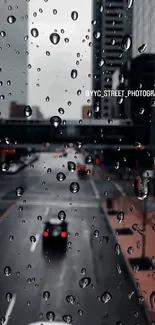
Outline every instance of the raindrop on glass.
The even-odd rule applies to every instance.
[[[39,34],[38,29],[34,28],[31,29],[31,34],[34,38],[38,37]]]
[[[59,34],[55,33],[53,33],[50,35],[50,39],[51,43],[53,43],[55,45],[59,43],[60,39],[60,38]]]
[[[47,170],[47,174],[50,174],[52,172],[51,168],[48,168]]]
[[[58,111],[62,116],[65,112],[65,111],[61,106],[58,110]]]
[[[66,300],[67,302],[73,305],[75,302],[75,297],[72,295],[67,295]]]
[[[1,166],[1,168],[3,172],[7,172],[8,171],[10,166],[9,167],[9,163],[5,162],[3,162]]]
[[[12,294],[11,293],[7,293],[5,297],[8,303],[9,302],[10,302],[12,298]]]
[[[14,237],[15,236],[10,235],[9,237],[9,241],[13,241]]]
[[[142,53],[146,50],[147,46],[146,44],[142,44],[138,49],[138,52],[141,53]]]
[[[150,302],[151,308],[154,312],[155,310],[155,291],[153,291],[150,296]]]
[[[40,215],[38,215],[37,219],[38,221],[42,221],[42,216]]]
[[[91,282],[91,278],[89,277],[84,277],[80,279],[79,284],[80,288],[85,288],[89,286]]]
[[[62,210],[60,211],[59,211],[58,215],[58,219],[62,221],[64,221],[66,218],[66,213]]]
[[[30,117],[32,114],[32,110],[30,106],[29,105],[25,107],[24,110],[24,114],[26,117]]]
[[[146,178],[143,179],[139,176],[138,175],[134,181],[134,192],[136,196],[139,200],[144,200],[148,195],[149,190],[148,183],[148,179]]]
[[[86,274],[86,268],[82,268],[81,270],[81,274],[84,275]]]
[[[112,295],[108,292],[104,292],[101,296],[101,300],[103,303],[107,303],[108,302],[112,299]]]
[[[56,15],[57,14],[57,10],[55,9],[53,9],[53,14]]]
[[[133,254],[134,250],[134,249],[131,245],[130,248],[129,246],[127,250],[128,254],[132,255],[130,254]]]
[[[4,273],[6,276],[10,276],[11,274],[11,268],[8,266],[7,265],[4,269]]]
[[[6,35],[5,31],[1,31],[0,34],[1,37],[5,37]]]
[[[71,72],[71,78],[74,79],[76,78],[78,73],[76,69],[72,69]]]
[[[72,21],[73,19],[74,21],[78,19],[78,13],[75,11],[74,10],[71,14]]]
[[[54,116],[50,118],[50,122],[52,126],[57,127],[61,124],[61,118],[58,116]]]
[[[12,16],[8,16],[7,18],[7,22],[10,24],[11,24],[15,23],[16,19],[15,17],[11,15]]]
[[[95,235],[93,236],[97,238],[99,235],[99,230],[95,230],[93,234]]]
[[[121,46],[124,51],[126,51],[130,49],[132,43],[132,39],[130,35],[126,34],[126,36],[125,34],[122,40],[121,45]]]
[[[55,317],[55,313],[51,311],[48,311],[46,314],[47,321],[48,319],[50,323],[51,322],[54,321]]]
[[[118,223],[119,223],[123,222],[124,218],[124,213],[125,212],[121,211],[117,214],[117,219]]]
[[[70,190],[72,193],[76,193],[79,192],[80,187],[78,183],[76,182],[72,182],[70,185]]]
[[[93,34],[93,35],[95,39],[99,39],[101,35],[102,34],[98,31],[95,31]]]
[[[23,196],[21,195],[25,192],[24,191],[22,187],[17,187],[16,190],[16,194],[18,197]]]
[[[44,291],[43,293],[43,297],[46,301],[47,300],[50,298],[50,292],[48,291]]]
[[[32,242],[36,242],[36,240],[35,236],[30,236],[30,241]]]
[[[74,172],[76,169],[76,165],[73,161],[69,161],[68,164],[68,169],[70,172]]]
[[[60,181],[60,182],[65,180],[66,179],[66,175],[62,172],[59,172],[56,176],[57,180]]]

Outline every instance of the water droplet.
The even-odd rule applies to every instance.
[[[48,175],[49,174],[52,172],[51,168],[48,168],[47,171]]]
[[[32,242],[36,242],[36,240],[35,236],[30,236],[30,241]]]
[[[112,299],[112,295],[108,292],[104,292],[101,296],[101,300],[103,303],[107,303],[108,302]]]
[[[73,161],[69,161],[68,164],[68,169],[70,172],[74,172],[76,169],[76,165]]]
[[[72,193],[76,193],[79,192],[80,187],[78,183],[76,182],[72,182],[70,185],[70,190]]]
[[[21,206],[20,205],[18,209],[20,212],[23,211],[23,207]]]
[[[13,24],[16,20],[16,18],[15,17],[11,15],[12,16],[8,16],[7,18],[7,22],[10,24]]]
[[[148,195],[149,190],[148,183],[148,179],[146,178],[143,179],[139,176],[137,176],[134,182],[134,190],[136,197],[140,200],[144,200]]]
[[[119,275],[120,273],[121,275],[122,270],[121,272],[121,268],[119,264],[117,262],[116,264],[116,269]]]
[[[28,264],[27,268],[30,269],[31,269],[32,265],[31,267],[31,264]]]
[[[117,219],[118,223],[119,223],[123,222],[124,218],[124,213],[125,212],[121,211],[117,214]]]
[[[134,250],[135,249],[131,246],[129,247],[128,247],[127,251],[130,255],[133,254]]]
[[[128,9],[130,9],[132,7],[133,3],[134,0],[128,0]]]
[[[59,34],[55,33],[53,33],[50,35],[50,39],[51,43],[53,43],[55,45],[59,43],[60,39],[60,38]]]
[[[142,304],[144,301],[144,297],[143,296],[139,296],[138,298],[139,304]]]
[[[31,278],[28,278],[27,280],[27,284],[28,282],[29,284],[32,282]]]
[[[153,291],[150,296],[150,302],[151,308],[154,312],[155,310],[155,291]]]
[[[58,219],[62,221],[64,221],[66,218],[66,213],[62,210],[60,211],[59,211],[58,215]]]
[[[9,302],[10,302],[12,298],[12,294],[11,293],[7,293],[5,297],[8,303]]]
[[[37,221],[42,221],[42,216],[40,215],[38,215],[37,219],[39,220]]]
[[[65,111],[61,106],[58,110],[58,111],[62,116],[65,112]]]
[[[48,291],[44,291],[43,293],[43,297],[46,301],[47,300],[50,298],[50,292]]]
[[[5,162],[3,162],[1,166],[1,168],[3,172],[7,172],[8,171],[10,166],[9,163]]]
[[[95,39],[99,39],[101,35],[102,34],[98,31],[94,31],[93,35]]]
[[[54,321],[55,317],[55,313],[51,311],[49,311],[46,313],[46,317],[49,321],[50,322]]]
[[[146,44],[142,44],[138,49],[138,52],[141,53],[142,53],[146,50],[147,46]]]
[[[67,295],[66,300],[67,302],[73,305],[75,302],[75,297],[72,295]]]
[[[71,78],[74,79],[77,77],[78,73],[76,69],[72,69],[71,72]]]
[[[39,36],[39,33],[38,29],[34,28],[32,28],[31,31],[31,35],[36,38],[37,37]]]
[[[79,284],[80,288],[85,288],[90,285],[91,281],[91,278],[89,277],[84,277],[80,279]]]
[[[30,306],[31,302],[29,301],[27,301],[27,305]]]
[[[32,114],[32,110],[30,106],[28,104],[24,109],[24,114],[26,117],[30,117]]]
[[[142,106],[139,110],[139,114],[141,115],[144,114],[144,110],[145,111],[143,107]]]
[[[7,265],[4,269],[4,273],[6,276],[10,276],[11,274],[11,268],[8,266]]]
[[[50,122],[52,126],[56,127],[60,126],[61,122],[61,118],[58,116],[54,116],[50,118]]]
[[[10,139],[7,137],[5,139],[5,143],[8,145],[12,144],[11,143]]]
[[[130,35],[126,34],[126,36],[125,34],[122,40],[121,45],[121,46],[124,51],[126,51],[130,49],[132,43],[132,39]]]
[[[53,14],[56,15],[57,14],[57,10],[55,9],[53,9]]]
[[[66,38],[63,40],[67,43],[70,41],[68,40],[70,39]]]
[[[115,253],[118,255],[120,255],[121,251],[120,246],[119,244],[115,244]]]
[[[6,318],[5,317],[1,317],[0,321],[1,325],[2,323],[3,325],[6,320]]]
[[[95,235],[93,236],[97,238],[99,235],[99,230],[95,230],[93,234]]]
[[[66,175],[62,172],[59,172],[56,176],[57,180],[60,181],[60,182],[65,180],[66,179]]]
[[[21,195],[25,192],[24,191],[22,187],[17,187],[16,190],[16,194],[18,197],[23,196]]]
[[[90,163],[91,164],[93,159],[92,155],[88,154],[90,155],[87,155],[85,159],[87,165],[88,164]]]
[[[76,21],[78,18],[78,13],[75,11],[74,10],[71,14],[71,16],[72,20]]]
[[[70,315],[64,315],[62,318],[65,322],[70,323],[71,323],[73,319],[72,318]]]
[[[1,31],[0,34],[1,37],[5,37],[6,35],[5,31]]]
[[[81,274],[85,275],[86,273],[86,268],[82,268],[81,270]]]
[[[15,236],[10,235],[9,238],[10,241],[13,241],[14,237]]]

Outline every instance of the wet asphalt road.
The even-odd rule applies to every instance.
[[[0,256],[0,318],[2,324],[4,316],[9,325],[27,325],[33,322],[46,320],[54,315],[56,320],[62,320],[64,316],[69,316],[63,319],[76,325],[113,324],[123,325],[148,324],[145,318],[144,307],[139,305],[137,293],[127,270],[123,263],[122,256],[115,253],[115,239],[107,223],[107,219],[101,209],[100,203],[107,190],[109,196],[118,196],[118,191],[111,182],[94,181],[91,177],[84,182],[78,180],[76,172],[68,171],[67,160],[76,161],[80,158],[74,158],[73,152],[66,158],[52,158],[52,153],[42,154],[39,160],[16,175],[1,176],[0,209],[1,214],[0,221]],[[43,222],[58,214],[60,210],[65,210],[69,234],[67,251],[65,255],[54,255],[49,252],[42,252],[42,242]],[[73,182],[79,182],[80,188],[77,193],[72,193],[69,186]],[[78,282],[85,277],[89,278],[88,285],[82,289]],[[58,181],[56,176],[58,172],[62,172],[67,176],[63,182]],[[17,198],[15,192],[20,185],[23,189],[23,194]],[[69,295],[74,296],[73,303],[69,303],[65,298]],[[135,292],[130,300],[127,295],[133,291]],[[110,297],[109,301],[104,304],[104,298]],[[35,242],[31,241],[31,236],[35,236]],[[117,264],[119,264],[121,272],[119,275]],[[51,173],[47,173],[47,168],[51,168]],[[11,295],[13,300],[8,301]]]

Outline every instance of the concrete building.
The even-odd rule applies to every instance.
[[[139,49],[142,45],[146,46],[144,54],[145,53],[154,54],[155,52],[155,31],[154,27],[155,23],[155,2],[151,0],[152,1],[144,0],[135,0],[133,6],[133,26],[132,37],[133,41],[132,52],[132,57],[134,58],[139,55],[140,55]]]
[[[101,71],[102,75],[101,82],[101,90],[107,89],[108,90],[112,89],[112,76],[115,71],[122,66],[124,62],[126,62],[131,55],[131,47],[125,52],[122,47],[122,42],[123,38],[127,35],[131,36],[132,26],[132,7],[128,9],[127,0],[114,0],[112,1],[108,0],[104,0],[104,9],[102,13],[102,57],[104,60],[104,64]],[[115,113],[113,108],[111,104],[111,97],[107,98],[102,98],[101,101],[102,113],[102,117],[108,118],[109,117],[114,117]]]

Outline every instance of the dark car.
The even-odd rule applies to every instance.
[[[79,177],[86,177],[89,173],[89,169],[87,168],[88,167],[82,164],[79,164],[77,167],[77,172]]]
[[[67,239],[68,235],[67,230],[67,223],[66,221],[62,221],[57,218],[53,218],[45,222],[45,226],[43,234],[43,247],[58,248],[64,248],[65,250],[67,243]]]

